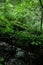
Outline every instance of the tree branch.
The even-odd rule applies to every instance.
[[[43,5],[41,0],[39,0],[42,8],[43,8]]]

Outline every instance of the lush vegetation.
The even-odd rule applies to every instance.
[[[9,35],[10,34],[11,37],[14,37],[19,40],[17,41],[20,44],[22,39],[22,43],[25,43],[26,40],[26,45],[29,46],[27,45],[27,40],[29,43],[28,44],[31,42],[32,44],[35,44],[38,45],[38,44],[43,44],[43,23],[42,23],[43,20],[42,18],[43,18],[42,14],[43,15],[43,11],[42,10],[43,9],[43,1],[40,0],[35,0],[34,2],[33,0],[30,1],[30,0],[21,0],[19,1],[19,0],[13,0],[13,1],[12,0],[0,1],[0,34],[8,34]],[[32,43],[33,41],[34,43]],[[37,42],[35,43],[35,42]],[[38,43],[37,43],[38,42]]]
[[[39,51],[39,49],[40,51],[43,46],[43,0],[0,0],[0,41],[2,41],[7,42],[7,43],[16,45],[18,48],[18,46],[21,47],[26,47],[24,48],[29,50],[29,45],[31,48],[33,52],[34,50],[37,54]],[[0,57],[0,61],[1,63],[4,59]],[[37,49],[33,50],[33,47],[36,48]],[[33,46],[32,48],[31,45]],[[38,49],[37,47],[38,45]],[[31,63],[29,64],[31,65]],[[43,52],[43,49],[42,50]]]

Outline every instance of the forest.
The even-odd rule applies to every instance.
[[[0,0],[0,65],[43,65],[43,0]]]

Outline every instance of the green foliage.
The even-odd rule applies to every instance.
[[[0,62],[2,62],[4,61],[4,58],[2,57],[0,57]],[[0,65],[4,65],[1,63],[0,63]]]
[[[17,38],[18,39],[18,43],[20,44],[21,43],[21,46],[23,42],[25,42],[25,40],[28,47],[28,43],[27,43],[28,41],[31,42],[32,41],[32,43],[31,44],[35,44],[38,45],[43,43],[43,34],[40,33],[43,33],[43,31],[41,32],[41,30],[40,30],[40,25],[41,25],[41,10],[40,9],[41,7],[39,1],[37,0],[34,1],[34,0],[32,0],[30,1],[30,0],[12,0],[10,1],[10,0],[6,0],[6,1],[0,4],[0,32],[5,34],[5,33],[9,33],[10,34],[10,33],[14,33],[15,38]],[[42,34],[39,36],[39,33]],[[43,26],[42,26],[42,29],[43,29]],[[24,31],[21,30],[24,29]],[[19,29],[21,29],[20,31]],[[18,29],[18,28],[20,28]],[[43,25],[43,24],[42,24]],[[16,30],[15,30],[16,29]],[[12,35],[13,35],[13,34]]]
[[[2,65],[1,63],[0,65]]]

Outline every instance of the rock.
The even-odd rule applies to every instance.
[[[19,58],[24,56],[24,52],[21,48],[17,48],[16,53],[16,57],[18,57]]]

